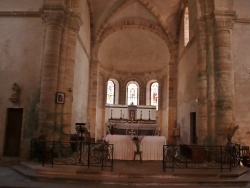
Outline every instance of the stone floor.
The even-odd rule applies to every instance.
[[[28,162],[12,166],[16,171],[32,179],[46,179],[74,181],[95,182],[135,183],[159,183],[163,184],[172,183],[214,183],[231,182],[235,182],[250,183],[250,174],[248,168],[242,167],[233,168],[231,172],[227,169],[224,169],[221,173],[220,169],[169,169],[165,172],[163,172],[162,167],[162,161],[143,161],[142,165],[139,161],[118,161],[114,161],[114,167],[112,172],[110,168],[105,168],[102,170],[98,167],[74,166],[56,165],[52,168],[50,164],[46,164],[43,168],[41,164]]]

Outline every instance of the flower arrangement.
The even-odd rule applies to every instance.
[[[139,135],[135,136],[132,138],[133,143],[134,142],[136,146],[136,152],[140,152],[140,145],[143,138],[143,136],[137,136]]]
[[[115,130],[115,125],[111,124],[107,126],[109,128],[109,132],[112,136],[114,134]]]
[[[224,130],[222,130],[221,135],[222,136],[227,139],[227,146],[230,147],[232,146],[232,139],[234,135],[239,128],[239,125],[235,125],[237,124],[235,122],[229,123],[227,127],[226,126]]]
[[[225,132],[225,136],[226,136],[228,140],[232,140],[232,138],[237,130],[239,129],[239,125],[237,125],[233,122],[234,123],[230,123],[230,124],[226,131]]]

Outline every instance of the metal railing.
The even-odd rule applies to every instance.
[[[163,170],[165,173],[167,168],[172,169],[173,172],[175,168],[203,169],[220,169],[221,171],[224,169],[228,169],[231,171],[232,168],[240,165],[240,145],[235,145],[231,147],[217,146],[206,146],[186,145],[163,145]]]
[[[46,164],[51,164],[52,168],[55,165],[75,165],[86,166],[90,167],[93,166],[102,168],[102,171],[106,167],[110,167],[113,172],[113,144],[103,143],[105,142],[99,143],[93,143],[87,142],[89,143],[78,141],[65,142],[51,141],[47,141],[36,138],[31,140],[30,153],[30,160],[35,161],[41,162],[43,166]]]

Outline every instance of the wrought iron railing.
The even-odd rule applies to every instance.
[[[98,143],[89,143],[78,141],[65,142],[47,141],[35,138],[31,140],[30,156],[30,160],[35,161],[41,162],[43,166],[47,163],[52,165],[52,167],[55,165],[74,165],[89,166],[87,167],[94,166],[103,168],[106,167],[110,167],[113,172],[113,144],[109,144],[104,142]]]
[[[240,164],[240,145],[235,145],[231,147],[215,146],[206,146],[186,145],[163,145],[163,170],[165,173],[167,168],[172,169],[173,172],[175,168],[179,168],[202,169],[200,168],[209,169],[220,169],[221,171],[224,169],[230,169],[231,172],[232,167],[239,166]]]

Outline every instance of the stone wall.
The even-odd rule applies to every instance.
[[[27,144],[30,140],[30,138],[34,137],[38,126],[38,115],[40,90],[41,68],[41,63],[44,39],[44,27],[38,12],[42,1],[35,2],[26,0],[28,6],[24,6],[24,2],[8,1],[0,1],[0,12],[4,10],[0,17],[0,36],[1,34],[0,43],[0,83],[1,87],[0,100],[0,157],[3,153],[7,113],[8,108],[23,108],[22,136],[21,139],[21,154],[22,158],[26,158],[25,154],[28,150]],[[20,101],[16,103],[12,103],[9,99],[12,93],[12,87],[13,83],[17,83],[21,87]]]
[[[0,83],[2,87],[2,91],[0,95],[0,156],[3,152],[5,132],[6,114],[7,108],[23,108],[22,136],[21,137],[21,158],[26,160],[29,155],[29,147],[30,139],[39,136],[41,129],[46,136],[46,140],[57,140],[68,141],[70,133],[75,132],[74,128],[75,122],[87,122],[87,116],[89,73],[90,45],[90,20],[87,1],[71,1],[70,5],[63,1],[35,1],[26,0],[20,4],[15,1],[0,1],[0,32],[1,36],[0,43]],[[11,96],[13,83],[17,83],[21,88],[20,103],[12,103],[9,99]],[[65,93],[65,100],[63,104],[59,104],[55,103],[55,96],[56,92],[61,92]],[[58,10],[52,10],[51,7],[56,7]],[[67,11],[63,11],[70,8],[71,14]]]
[[[193,42],[188,44],[181,57],[178,66],[178,76],[177,103],[177,107],[178,105],[177,112],[177,125],[181,132],[180,138],[180,142],[183,143],[190,143],[190,113],[192,112],[196,112],[198,117],[197,109],[198,105],[199,104],[195,101],[198,99],[197,84],[197,76],[198,72],[197,61],[197,43],[193,41]]]
[[[249,115],[250,107],[250,65],[249,61],[250,57],[249,50],[250,52],[250,38],[249,34],[250,28],[250,18],[249,11],[248,7],[250,6],[250,2],[248,1],[239,0],[234,2],[234,8],[236,12],[237,18],[234,24],[232,36],[232,46],[233,54],[232,52],[234,71],[234,77],[235,107],[235,122],[240,126],[236,134],[233,138],[233,142],[238,142],[244,145],[250,145],[249,137],[250,135],[250,119]]]
[[[75,133],[75,123],[82,122],[86,123],[87,121],[87,111],[88,99],[89,77],[90,55],[90,20],[88,6],[86,1],[81,1],[81,3],[79,6],[79,10],[81,13],[81,17],[83,21],[83,24],[80,29],[78,36],[77,35],[76,54],[74,72],[73,96],[72,100],[73,102],[72,109],[71,132]]]
[[[190,39],[189,37],[189,42],[185,47],[184,42],[184,19],[182,18],[180,29],[179,37],[178,56],[179,61],[178,62],[178,68],[177,99],[177,122],[176,126],[180,131],[180,137],[176,140],[178,144],[179,143],[190,143],[190,113],[195,111],[198,117],[198,104],[196,101],[198,98],[198,86],[197,88],[198,80],[198,66],[197,62],[198,56],[197,49],[198,51],[197,32],[194,36],[194,26],[197,25],[197,21],[194,15],[196,15],[196,10],[195,6],[191,6],[195,2],[191,1],[186,5],[189,10],[189,18],[190,28],[189,33]]]

